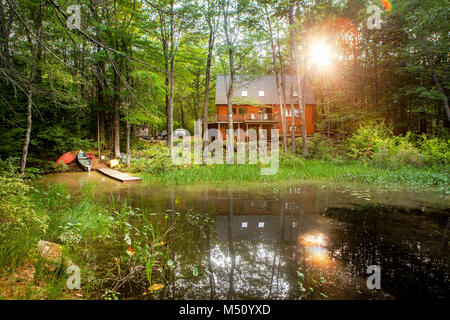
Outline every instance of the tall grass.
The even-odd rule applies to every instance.
[[[198,166],[176,169],[159,174],[160,181],[167,184],[189,184],[205,182],[209,183],[246,182],[276,182],[282,180],[296,179],[305,180],[327,180],[337,182],[349,182],[378,185],[398,185],[447,187],[450,170],[446,167],[417,168],[409,166],[405,166],[394,168],[384,168],[357,161],[347,161],[336,163],[328,161],[305,159],[290,157],[285,157],[281,161],[279,170],[277,174],[268,176],[261,175],[260,166],[256,165],[225,165]],[[144,174],[144,181],[149,177]]]
[[[42,299],[59,299],[71,296],[65,286],[67,278],[63,263],[69,259],[82,269],[82,289],[98,291],[98,297],[108,284],[104,279],[112,274],[116,285],[124,280],[121,274],[108,271],[109,261],[99,257],[113,253],[120,262],[122,271],[129,269],[132,258],[140,276],[147,277],[149,282],[162,275],[153,272],[155,268],[167,265],[169,247],[154,248],[154,244],[163,242],[169,228],[164,218],[159,217],[163,224],[153,223],[146,215],[131,207],[127,203],[118,201],[112,197],[97,198],[94,185],[84,185],[79,196],[69,193],[65,185],[59,184],[47,186],[38,184],[33,188],[19,178],[0,178],[2,183],[0,190],[0,220],[2,224],[0,230],[0,278],[9,279],[25,262],[34,264],[36,270],[33,282],[29,284],[27,290],[14,298]],[[63,261],[55,270],[47,271],[46,264],[37,252],[37,243],[40,240],[55,242],[63,246]],[[136,251],[136,256],[129,256],[129,250]],[[36,288],[36,282],[41,284]],[[145,266],[140,269],[141,264]]]
[[[448,161],[450,153],[448,141],[435,138],[419,137],[414,145],[412,135],[391,137],[382,127],[369,128],[362,128],[344,143],[336,144],[329,139],[317,134],[309,143],[310,155],[306,158],[300,155],[280,154],[280,164],[277,174],[269,176],[261,175],[261,165],[194,165],[174,165],[168,155],[168,147],[161,145],[151,145],[142,150],[136,151],[133,156],[130,171],[140,174],[144,182],[157,181],[166,184],[224,183],[267,182],[278,182],[282,180],[298,179],[309,180],[326,180],[334,182],[347,182],[377,185],[397,185],[417,187],[427,187],[448,188],[450,165]]]

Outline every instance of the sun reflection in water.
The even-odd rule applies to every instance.
[[[327,245],[327,238],[323,233],[319,232],[310,232],[300,236],[299,239],[300,244],[303,246],[304,250],[305,259],[315,265],[324,267],[329,266],[333,264],[333,260],[330,258],[329,251],[326,247]]]

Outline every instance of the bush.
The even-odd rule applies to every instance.
[[[11,232],[21,232],[29,230],[41,230],[45,231],[46,228],[45,217],[36,213],[33,208],[31,200],[29,196],[30,187],[18,178],[10,178],[0,177],[0,239]]]
[[[130,170],[133,172],[144,172],[157,175],[165,173],[172,169],[174,167],[169,157],[169,151],[167,146],[159,144],[151,144],[146,149],[134,153],[130,163],[131,167]]]
[[[419,148],[429,164],[446,164],[446,165],[450,164],[450,140],[440,139],[436,137],[428,137],[425,135],[421,135],[417,141],[418,148]]]
[[[392,132],[383,124],[377,124],[372,123],[364,126],[362,124],[353,136],[347,139],[345,143],[345,147],[347,152],[347,155],[354,159],[358,159],[365,160],[370,159],[374,153],[379,152],[381,148],[386,147],[386,140]]]
[[[47,226],[47,217],[40,211],[33,210],[33,204],[29,195],[30,187],[18,178],[0,177],[0,267],[13,269],[25,259],[30,248],[37,242],[39,235],[45,233]]]
[[[12,177],[16,175],[17,175],[20,161],[20,158],[16,157],[8,157],[8,158],[4,160],[0,159],[0,175],[4,176],[5,177]]]
[[[334,145],[333,141],[325,136],[323,135],[317,134],[309,141],[308,145],[309,157],[311,158],[331,161],[334,160],[338,152],[337,148]],[[301,153],[301,149],[296,151]]]
[[[435,137],[428,137],[425,135],[418,136],[408,133],[404,136],[393,136],[390,130],[383,125],[369,125],[365,126],[361,126],[355,134],[351,138],[347,139],[346,144],[347,155],[354,159],[367,160],[375,164],[383,166],[396,166],[409,165],[417,167],[439,165],[448,165],[450,162],[450,146],[449,141]]]

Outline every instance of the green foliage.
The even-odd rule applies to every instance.
[[[18,178],[4,177],[0,177],[0,244],[0,270],[12,270],[27,258],[29,249],[36,243],[40,235],[44,234],[48,227],[48,218],[45,213],[40,210],[36,210],[30,197],[31,187]]]
[[[356,159],[366,160],[371,158],[374,153],[379,151],[382,146],[384,145],[387,138],[390,134],[389,129],[383,124],[369,124],[367,125],[361,125],[357,131],[349,138],[346,141],[346,145],[347,153],[351,158]]]
[[[331,161],[340,161],[341,159],[340,155],[340,151],[335,145],[332,139],[328,139],[325,135],[315,134],[308,142],[308,157],[310,158]],[[303,147],[302,139],[297,139],[297,146],[296,153],[300,156],[302,153],[302,145]]]
[[[396,136],[392,135],[391,131],[382,125],[373,125],[361,126],[353,136],[347,139],[346,144],[347,153],[351,158],[366,161],[370,161],[375,164],[385,166],[398,166],[409,165],[417,167],[439,165],[448,165],[450,162],[450,145],[449,141],[435,137],[428,137],[425,135],[418,136],[408,133],[404,136]]]
[[[441,139],[436,137],[428,137],[424,134],[418,138],[417,143],[418,148],[425,157],[427,162],[434,164],[450,164],[450,140]]]
[[[144,172],[157,175],[166,173],[174,167],[170,159],[169,154],[169,150],[166,145],[158,144],[152,144],[143,150],[135,152],[132,157],[130,171],[133,172]]]
[[[25,232],[26,233],[31,233],[37,230],[45,231],[47,227],[46,222],[46,217],[34,210],[29,194],[31,188],[19,178],[12,178],[0,177],[0,239],[4,239],[8,235],[10,236],[15,233]]]

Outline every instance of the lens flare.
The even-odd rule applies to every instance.
[[[329,64],[331,59],[331,51],[329,47],[324,43],[316,43],[312,46],[310,54],[312,61],[317,64],[321,66],[325,66]]]
[[[299,236],[299,241],[302,246],[304,250],[304,258],[308,261],[313,265],[320,267],[328,267],[334,265],[333,261],[330,256],[327,246],[328,241],[326,235],[318,231],[312,231]]]
[[[390,1],[388,0],[381,0],[382,4],[383,4],[387,11],[390,11],[391,7]]]

